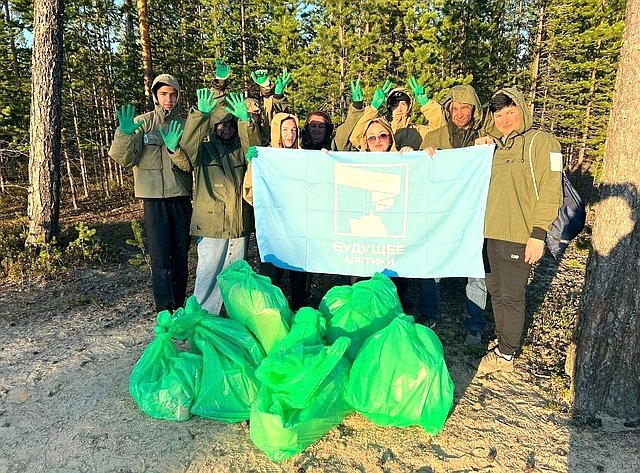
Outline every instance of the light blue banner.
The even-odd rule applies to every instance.
[[[484,218],[493,152],[493,146],[485,145],[453,150],[438,150],[433,158],[423,152],[393,153],[329,152],[258,147],[259,155],[252,161],[256,235],[262,261],[271,262],[280,267],[322,273],[367,276],[379,271],[389,276],[425,278],[436,277],[485,277],[482,256]]]

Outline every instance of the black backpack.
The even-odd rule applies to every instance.
[[[552,255],[555,259],[560,259],[564,253],[570,242],[575,237],[583,230],[586,220],[586,210],[584,202],[563,171],[562,173],[563,203],[559,210],[558,216],[554,222],[546,237],[546,243]],[[531,156],[531,150],[536,134],[531,141],[529,149],[529,160],[531,172],[536,198],[539,199],[538,191],[533,170],[533,166]]]

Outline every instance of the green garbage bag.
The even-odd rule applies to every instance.
[[[284,338],[288,333],[292,316],[287,300],[280,288],[273,285],[268,277],[256,274],[245,260],[240,260],[230,265],[218,275],[217,280],[220,287],[226,310],[230,318],[236,320],[246,326],[256,337],[260,342],[267,355],[276,343]]]
[[[301,409],[307,406],[314,398],[315,394],[319,387],[326,378],[343,359],[344,354],[351,341],[346,337],[340,337],[331,346],[326,346],[323,339],[325,322],[321,315],[312,308],[303,307],[295,315],[291,331],[284,340],[278,343],[256,371],[256,375],[261,383],[270,388],[274,397],[283,402],[289,407]]]
[[[446,366],[442,345],[435,333],[430,329],[414,322],[412,317],[404,315],[395,319],[385,328],[368,338],[357,355],[352,367],[345,397],[355,409],[376,424],[382,426],[406,427],[418,424],[429,434],[435,435],[441,431],[453,404],[454,385]]]
[[[344,398],[344,390],[348,377],[349,363],[343,358],[325,379],[314,393],[314,397],[304,409],[293,408],[276,396],[269,387],[263,385],[260,389],[256,402],[252,405],[250,421],[250,437],[255,445],[267,455],[273,462],[279,462],[296,455],[321,438],[353,411]]]
[[[364,342],[370,335],[385,327],[396,317],[402,313],[402,308],[395,285],[388,277],[380,273],[375,273],[371,279],[355,283],[351,286],[337,286],[329,290],[320,303],[319,310],[328,319],[326,337],[329,342],[334,342],[338,337],[345,336],[351,338],[351,345],[345,355],[352,362]]]
[[[237,422],[249,419],[250,406],[256,398],[259,386],[255,373],[257,367],[266,355],[261,346],[245,326],[236,321],[211,314],[202,308],[195,297],[191,296],[186,303],[185,309],[178,309],[174,314],[171,333],[176,338],[189,340],[191,351],[202,356],[203,367],[200,388],[191,409],[191,414],[226,422]]]
[[[188,420],[191,416],[190,409],[200,385],[202,362],[202,356],[186,352],[179,352],[173,343],[169,329],[172,318],[168,311],[161,311],[157,317],[158,324],[154,329],[156,335],[154,340],[149,344],[133,368],[129,384],[129,392],[140,409],[148,415],[154,418],[181,421]]]

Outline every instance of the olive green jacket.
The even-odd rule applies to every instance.
[[[557,216],[563,201],[562,182],[562,158],[560,144],[553,135],[532,128],[533,118],[521,92],[513,87],[496,92],[506,94],[515,102],[520,111],[522,118],[520,128],[504,138],[494,125],[493,114],[489,113],[485,124],[485,133],[496,141],[496,148],[493,160],[485,220],[485,237],[494,239],[526,244],[530,237],[543,240]],[[537,188],[539,198],[535,197]]]
[[[192,109],[187,118],[181,146],[186,152],[194,169],[195,183],[192,218],[189,231],[192,235],[212,238],[231,239],[249,235],[254,229],[253,208],[242,199],[242,185],[247,166],[245,156],[249,146],[260,146],[260,134],[254,123],[243,121],[237,122],[235,118],[224,110],[227,103],[223,102],[208,116],[201,113],[196,109]],[[229,141],[220,140],[215,133],[215,124],[228,121],[235,121],[239,132]]]
[[[169,84],[178,91],[178,100],[173,110],[167,114],[154,97],[156,103],[155,110],[135,117],[134,122],[144,121],[144,125],[132,134],[124,134],[118,126],[109,153],[110,157],[125,168],[133,168],[135,196],[139,198],[168,198],[184,196],[190,196],[192,187],[191,165],[185,152],[179,146],[173,154],[168,150],[160,134],[160,130],[167,131],[171,121],[177,120],[184,124],[184,119],[179,118],[181,106],[180,89],[178,82],[171,75],[161,74],[154,80],[153,85],[159,82]]]
[[[355,151],[354,147],[350,141],[350,138],[356,124],[364,112],[364,107],[357,108],[352,102],[349,107],[345,121],[336,128],[336,132],[331,147],[333,151]]]
[[[483,124],[483,112],[482,105],[473,87],[466,85],[458,85],[451,88],[442,105],[442,112],[445,123],[440,127],[427,133],[421,145],[421,149],[432,147],[435,149],[449,149],[453,148],[450,136],[450,126],[456,126],[451,123],[451,106],[454,101],[459,103],[468,104],[473,106],[473,121],[471,126],[467,133],[468,138],[468,142],[467,146],[472,146],[476,138],[478,138]]]

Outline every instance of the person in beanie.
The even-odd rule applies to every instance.
[[[152,283],[156,311],[168,310],[172,311],[184,305],[188,272],[189,224],[192,211],[190,199],[192,184],[191,166],[187,155],[179,145],[183,130],[183,121],[180,117],[180,87],[176,79],[168,74],[161,74],[153,80],[152,91],[155,107],[153,111],[137,116],[133,105],[123,106],[117,114],[119,124],[108,155],[123,167],[133,169],[135,197],[142,199],[144,211],[144,223],[149,256],[151,261]]]
[[[490,101],[489,110],[484,129],[487,135],[476,140],[477,144],[495,144],[485,218],[485,230],[486,246],[489,268],[486,276],[486,284],[492,300],[497,345],[483,357],[478,367],[479,374],[513,370],[513,359],[520,346],[525,318],[526,289],[531,266],[543,256],[546,235],[557,216],[563,201],[562,180],[563,165],[560,144],[553,135],[533,128],[533,117],[521,92],[515,88],[505,88],[495,93]]]
[[[428,133],[420,146],[432,157],[437,149],[448,149],[472,146],[480,135],[483,119],[483,112],[481,103],[473,87],[469,85],[458,85],[451,88],[444,100],[442,107],[445,125]],[[467,316],[464,321],[467,332],[464,343],[469,347],[478,347],[482,341],[482,333],[487,325],[484,319],[484,311],[486,304],[486,287],[484,278],[467,278],[466,292],[466,306]],[[440,296],[439,281],[430,277],[420,281],[420,292],[417,305],[417,309],[429,327],[434,328],[440,317],[440,309],[439,304]]]

